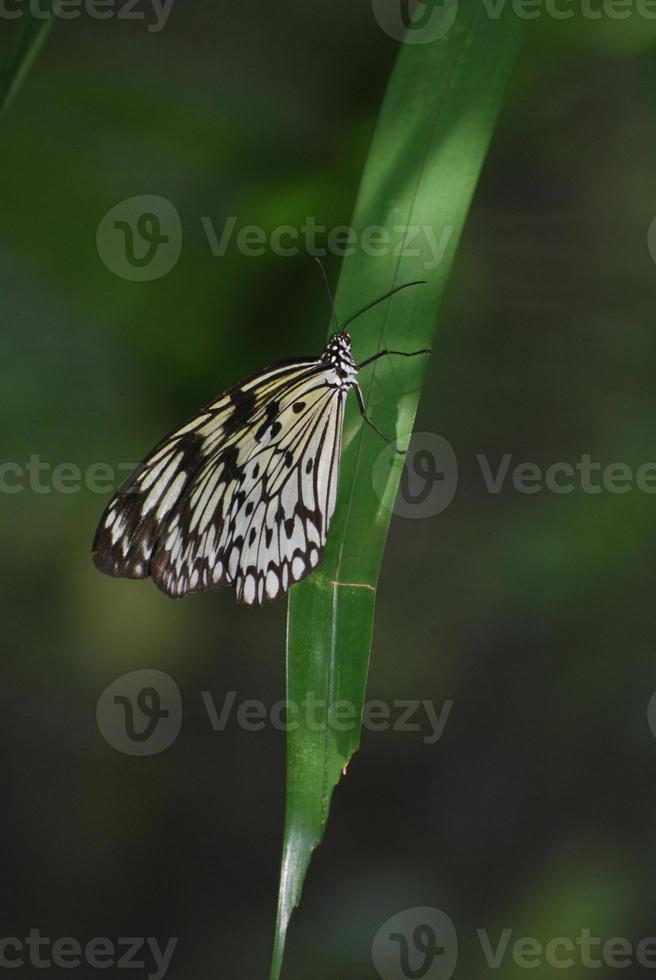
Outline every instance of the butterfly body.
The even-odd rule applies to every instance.
[[[327,383],[341,390],[346,391],[355,384],[355,378],[358,370],[351,353],[351,337],[347,334],[338,332],[332,336],[322,357],[322,361],[331,366],[333,374],[327,376]]]

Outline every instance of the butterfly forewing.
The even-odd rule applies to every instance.
[[[150,575],[161,589],[175,598],[196,591],[234,584],[238,601],[251,605],[276,598],[311,571],[319,562],[334,509],[346,387],[334,384],[334,369],[323,359],[284,362],[244,380],[207,405],[196,417],[167,436],[121,487],[105,511],[94,540],[94,561],[102,571],[115,576],[142,578]]]

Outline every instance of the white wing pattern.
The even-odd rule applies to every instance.
[[[93,555],[96,566],[106,574],[131,578],[152,577],[159,588],[172,597],[232,584],[238,602],[253,606],[279,597],[294,583],[307,576],[320,561],[335,505],[345,399],[357,369],[350,358],[350,340],[347,350],[328,349],[321,359],[284,362],[242,381],[205,407],[194,419],[169,434],[124,483],[105,510],[94,540]]]

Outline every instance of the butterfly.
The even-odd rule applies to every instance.
[[[431,352],[427,349],[411,352],[383,350],[357,365],[352,356],[350,335],[343,328],[334,333],[320,357],[283,360],[243,379],[206,405],[196,416],[166,436],[124,482],[104,511],[93,541],[92,556],[97,569],[111,576],[138,579],[150,577],[169,597],[179,598],[191,592],[234,586],[237,602],[254,607],[277,598],[312,571],[320,562],[335,507],[345,404],[349,390],[354,389],[363,419],[386,441],[392,441],[369,419],[357,377],[358,371],[379,358],[391,355],[414,356]],[[406,283],[364,307],[346,321],[344,328],[365,311],[411,283]]]

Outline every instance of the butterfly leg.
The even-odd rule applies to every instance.
[[[405,352],[387,349],[383,350],[368,358],[358,365],[356,369],[360,370],[379,358],[391,355],[395,355],[409,357],[417,356],[423,354],[431,354],[431,348],[427,348],[412,352]]]
[[[388,436],[371,420],[366,411],[366,407],[361,389],[358,383],[354,380],[353,384],[356,394],[361,415],[365,422],[399,454],[405,455],[408,451],[399,448],[392,439]]]

